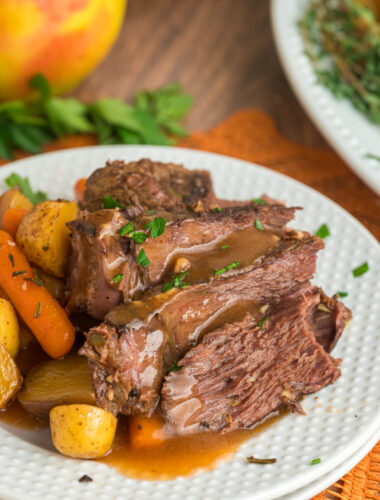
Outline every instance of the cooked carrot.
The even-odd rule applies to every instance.
[[[48,291],[34,275],[33,271],[22,252],[16,245],[11,235],[4,231],[0,231],[0,285],[24,321],[28,326],[46,352],[53,358],[60,358],[70,351],[75,338],[75,330],[64,310]]]
[[[82,201],[84,197],[84,193],[86,189],[86,178],[80,178],[76,183],[74,187],[74,191],[76,199],[80,202]]]
[[[166,438],[162,421],[158,416],[147,417],[137,416],[132,416],[129,420],[129,431],[130,443],[132,447],[143,448],[153,447],[159,445]]]
[[[20,224],[25,215],[29,212],[28,211],[20,208],[9,208],[5,213],[3,217],[1,229],[9,233],[14,238],[16,237],[17,231]]]

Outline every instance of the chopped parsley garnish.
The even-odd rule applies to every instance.
[[[22,278],[25,280],[23,281],[32,282],[37,286],[42,287],[44,287],[44,285],[43,281],[39,278],[32,279],[27,277],[28,278]]]
[[[130,222],[124,226],[119,230],[119,234],[122,236],[124,236],[133,231],[134,231],[134,227],[132,223]]]
[[[353,269],[352,273],[354,277],[358,277],[364,274],[369,270],[369,266],[367,262],[364,262],[364,263],[357,267],[358,268]]]
[[[367,153],[365,156],[366,158],[373,159],[379,162],[380,162],[380,156],[376,155],[372,153]]]
[[[156,211],[155,209],[151,209],[153,210],[149,210],[144,213],[147,215],[151,215],[157,212]]]
[[[246,461],[251,464],[272,464],[277,462],[277,460],[276,458],[272,458],[262,459],[251,456],[246,458]]]
[[[263,231],[264,229],[264,228],[259,220],[260,219],[255,218],[255,227],[259,230]]]
[[[144,242],[146,240],[147,236],[145,233],[136,231],[132,231],[127,235],[137,243],[140,244]]]
[[[33,318],[37,318],[40,317],[41,313],[42,304],[41,301],[39,301],[36,308]]]
[[[264,205],[268,204],[268,202],[261,198],[254,198],[250,200],[252,201],[252,202],[256,204],[263,205]]]
[[[348,296],[348,292],[343,291],[339,291],[335,293],[337,294],[335,295],[337,295],[342,298],[346,297]]]
[[[222,208],[218,206],[214,208],[214,211],[218,213],[221,213],[222,212]]]
[[[265,317],[262,321],[258,322],[258,326],[261,331],[263,328],[263,326],[269,319],[268,315],[267,317]]]
[[[166,373],[166,375],[167,375],[172,372],[176,372],[182,369],[184,367],[178,365],[176,360],[169,368]]]
[[[10,261],[13,268],[15,267],[14,258],[12,254],[9,254],[8,257]]]
[[[124,275],[121,273],[116,274],[113,278],[113,281],[116,285],[118,283],[123,279]]]
[[[143,249],[141,249],[136,261],[137,261],[137,263],[144,267],[148,267],[150,264],[150,262]]]
[[[311,465],[315,465],[321,463],[321,459],[319,458],[315,458],[317,459],[313,459],[310,464]]]
[[[220,269],[214,271],[215,275],[220,275],[229,270],[235,268],[236,268],[241,264],[237,261],[235,261],[230,264]]]
[[[26,271],[24,270],[20,271],[15,271],[12,273],[12,277],[15,277],[26,274]]]
[[[151,237],[154,238],[158,237],[164,233],[166,226],[166,220],[160,217],[157,217],[145,225],[145,228],[150,230]]]
[[[118,207],[119,208],[124,208],[121,204],[116,201],[112,196],[106,195],[103,199],[103,205],[105,209],[114,209]]]
[[[318,230],[316,231],[315,235],[321,238],[321,239],[325,239],[326,237],[330,236],[330,232],[329,228],[326,224],[322,224]]]
[[[162,287],[162,292],[164,293],[174,288],[178,288],[180,289],[188,285],[186,284],[188,283],[183,282],[184,277],[185,277],[188,272],[189,271],[184,271],[183,273],[174,276],[171,282],[169,282],[165,283]]]
[[[39,191],[34,192],[30,186],[29,181],[27,177],[23,178],[19,175],[13,172],[5,181],[8,186],[12,188],[17,186],[23,194],[35,205],[43,201],[47,201],[47,196],[45,192]]]
[[[226,244],[222,246],[221,249],[224,250],[228,248],[228,244],[227,246]]]

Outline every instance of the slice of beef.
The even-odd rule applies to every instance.
[[[178,368],[166,377],[162,390],[161,411],[171,431],[177,434],[196,433],[207,430],[218,431],[224,433],[238,429],[250,429],[267,418],[276,415],[283,406],[302,412],[302,408],[298,402],[304,395],[312,393],[335,381],[340,374],[336,361],[328,355],[316,340],[310,326],[310,313],[320,300],[319,291],[307,283],[292,294],[282,298],[280,302],[270,307],[267,312],[267,320],[260,323],[249,314],[241,321],[225,325],[205,335],[200,344],[189,351],[178,363]]]
[[[283,206],[257,206],[251,205],[226,209],[220,213],[208,212],[201,215],[194,214],[172,214],[158,210],[148,214],[142,214],[132,221],[136,231],[147,233],[146,224],[156,217],[161,215],[167,222],[165,232],[158,238],[148,237],[142,244],[138,244],[127,235],[120,236],[119,231],[129,221],[120,210],[101,210],[96,212],[83,214],[76,220],[68,224],[72,234],[72,251],[68,272],[67,295],[68,299],[67,310],[70,312],[81,311],[102,320],[106,313],[121,302],[128,302],[146,290],[162,282],[165,277],[171,278],[175,272],[177,259],[181,259],[191,267],[186,278],[191,283],[212,271],[211,267],[220,268],[234,260],[238,260],[243,264],[252,262],[259,256],[277,245],[278,239],[273,236],[285,234],[287,224],[294,216],[295,208],[287,208]],[[149,267],[143,268],[136,262],[142,248],[150,261]],[[259,231],[253,226],[257,218],[267,231]],[[228,247],[224,252],[219,251],[225,241]],[[113,282],[115,276],[123,276],[117,283]],[[202,258],[205,262],[199,263]]]
[[[81,208],[92,212],[103,208],[103,200],[106,195],[111,196],[124,207],[130,205],[134,206],[137,214],[145,210],[161,207],[169,211],[182,211],[192,207],[197,210],[207,209],[214,204],[216,199],[213,190],[211,178],[209,172],[197,170],[189,171],[182,166],[169,163],[154,162],[148,159],[143,159],[139,161],[126,163],[120,160],[108,162],[104,168],[97,169],[87,180],[84,198],[81,204]]]
[[[92,329],[86,334],[87,340],[80,353],[89,357],[93,381],[97,395],[97,404],[116,414],[151,414],[156,407],[163,378],[168,368],[190,348],[196,344],[205,332],[212,330],[236,317],[240,319],[249,309],[255,318],[262,319],[270,303],[277,303],[281,297],[311,278],[315,270],[316,254],[324,245],[321,239],[309,236],[302,239],[285,237],[271,253],[260,258],[251,266],[231,270],[219,276],[212,277],[209,281],[145,298],[127,305],[118,306],[107,315],[105,323]]]
[[[343,332],[346,325],[352,317],[351,311],[342,303],[338,301],[336,296],[331,298],[326,296],[324,292],[320,289],[320,303],[312,310],[311,318],[312,330],[317,340],[324,348],[328,352],[332,351]]]

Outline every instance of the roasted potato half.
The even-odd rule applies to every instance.
[[[76,202],[62,201],[47,201],[39,204],[32,209],[23,219],[18,229],[16,240],[30,262],[40,267],[42,270],[59,278],[63,278],[67,258],[70,246],[69,233],[66,223],[75,219],[77,215],[78,208]]]
[[[5,408],[14,398],[22,383],[22,378],[19,370],[15,362],[5,347],[0,344],[0,410]]]
[[[23,194],[22,194],[18,188],[13,188],[3,193],[0,197],[0,228],[1,226],[3,217],[5,213],[8,209],[18,208],[29,211],[33,208],[33,205],[29,199]]]
[[[54,445],[58,451],[67,456],[74,458],[91,459],[100,457],[104,455],[111,449],[114,439],[117,424],[117,420],[115,416],[109,412],[94,406],[73,404],[75,405],[60,406],[53,408],[50,412],[50,424],[52,439]]]
[[[11,303],[7,299],[0,298],[0,344],[4,346],[8,351],[14,359],[18,353],[20,347],[19,330],[19,326],[17,317],[14,309]]]
[[[87,359],[81,356],[76,355],[72,355],[60,360],[50,360],[32,369],[25,378],[23,388],[18,394],[18,400],[25,410],[43,419],[48,419],[50,410],[56,406],[75,403],[95,404],[95,393],[92,384]]]

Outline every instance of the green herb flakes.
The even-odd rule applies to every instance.
[[[326,224],[322,224],[318,230],[316,231],[315,235],[322,239],[324,239],[331,235],[329,228]]]
[[[150,264],[150,262],[143,249],[141,249],[139,254],[137,258],[137,263],[141,265],[143,267],[148,267]]]
[[[160,217],[157,217],[145,225],[146,229],[150,230],[151,237],[154,238],[158,237],[164,233],[166,226],[166,220]]]
[[[226,245],[221,246],[222,251],[223,250],[226,250],[228,247],[228,245],[224,244]]]
[[[379,162],[380,162],[380,156],[370,153],[368,153],[364,156],[367,158],[375,160]]]
[[[170,367],[167,371],[166,374],[167,375],[172,372],[176,372],[182,369],[184,367],[178,365],[176,360]]]
[[[369,264],[366,262],[364,262],[364,263],[357,267],[358,268],[353,269],[352,273],[354,277],[359,277],[369,271]]]
[[[12,277],[15,277],[26,274],[26,271],[24,270],[20,271],[15,271],[12,273]]]
[[[41,301],[39,301],[36,308],[33,318],[37,318],[41,316],[41,313],[42,305]]]
[[[236,261],[235,261],[230,264],[220,269],[214,271],[215,276],[216,275],[220,275],[226,272],[231,269],[236,268],[240,265],[240,263]]]
[[[19,175],[15,173],[13,173],[7,177],[5,181],[7,185],[11,188],[18,187],[23,194],[35,205],[39,203],[47,200],[47,196],[45,192],[39,191],[34,192],[31,187],[29,181],[27,177],[23,178]],[[1,117],[1,111],[0,114]],[[0,122],[1,125],[1,119]]]
[[[186,284],[188,283],[183,282],[183,280],[188,272],[189,271],[184,271],[184,272],[180,274],[173,277],[172,281],[165,283],[162,287],[162,292],[164,293],[174,288],[178,288],[180,289],[188,285]]]
[[[339,291],[335,293],[337,294],[335,295],[337,295],[342,298],[346,297],[348,296],[348,292],[343,291]]]
[[[10,261],[13,268],[15,267],[14,258],[12,254],[9,254],[8,257]]]
[[[255,223],[254,223],[256,228],[261,231],[265,230],[264,229],[264,228],[259,220],[260,219],[255,218]]]
[[[268,204],[268,202],[261,198],[255,198],[251,199],[252,202],[259,205],[264,205]]]
[[[267,317],[266,317],[262,320],[259,322],[258,321],[258,326],[261,331],[263,328],[263,326],[269,319],[268,315]]]
[[[117,284],[123,279],[124,275],[121,273],[116,274],[113,278],[113,282],[116,284]]]
[[[124,207],[113,198],[112,196],[106,195],[103,199],[103,205],[105,209],[112,209],[119,208],[123,209]]]
[[[321,459],[319,458],[315,458],[317,459],[313,459],[310,464],[310,465],[314,465],[319,464],[321,463]]]
[[[119,230],[119,234],[122,236],[124,236],[133,231],[134,229],[134,227],[132,223],[130,222],[124,226]]]

